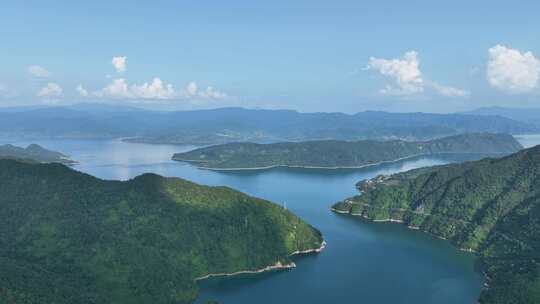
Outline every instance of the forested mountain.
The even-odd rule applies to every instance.
[[[450,114],[365,112],[350,115],[341,113],[303,113],[287,110],[253,110],[238,108],[226,108],[207,110],[165,112],[151,111],[127,107],[84,104],[72,106],[11,111],[0,111],[0,136],[15,138],[106,138],[131,137],[130,141],[156,143],[196,144],[200,145],[229,143],[242,141],[265,142],[317,140],[331,139],[336,140],[391,139],[423,140],[469,132],[485,132],[515,134],[538,132],[538,126],[497,116]]]
[[[501,304],[519,304],[540,303],[540,145],[499,159],[490,158],[477,161],[415,170],[390,176],[382,176],[357,184],[363,194],[345,200],[334,205],[333,211],[361,216],[376,221],[395,221],[402,222],[412,228],[419,229],[448,240],[460,248],[476,252],[481,258],[485,269],[488,287],[481,294],[480,303]]]
[[[44,163],[49,163],[53,162],[66,164],[69,165],[77,163],[70,159],[65,155],[59,152],[48,150],[36,144],[29,145],[25,148],[20,147],[8,144],[0,145],[0,159],[5,158],[27,160]]]
[[[176,178],[166,178],[152,174],[144,174],[126,182],[101,180],[68,168],[60,164],[33,164],[0,159],[0,303],[118,303],[191,303],[198,293],[195,279],[210,274],[262,269],[268,266],[292,266],[291,254],[298,251],[314,250],[322,247],[322,238],[319,232],[282,207],[241,193],[226,187],[207,187]]]
[[[234,143],[207,147],[173,155],[173,160],[190,162],[200,167],[216,169],[255,169],[279,166],[329,168],[344,167],[356,167],[404,158],[422,154],[445,153],[512,153],[524,148],[511,135],[483,133],[473,133],[457,135],[429,141],[415,142],[409,142],[397,140],[385,141],[364,140],[360,141],[340,141],[332,140],[322,141],[290,142],[270,144],[240,143]]]

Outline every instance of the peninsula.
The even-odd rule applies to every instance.
[[[93,303],[192,303],[198,294],[196,280],[220,274],[251,273],[294,267],[291,255],[300,252],[317,252],[325,248],[321,233],[287,210],[271,202],[249,196],[226,187],[208,187],[177,178],[166,178],[153,174],[144,174],[126,182],[102,180],[79,172],[60,164],[38,164],[0,158],[0,267],[0,297],[7,303],[56,303],[60,304]]]
[[[205,147],[182,153],[173,154],[173,160],[191,163],[201,168],[218,170],[265,169],[276,167],[295,167],[331,169],[340,168],[354,168],[402,159],[419,155],[442,153],[493,153],[510,154],[523,148],[519,142],[510,135],[504,134],[478,133],[451,136],[427,141],[412,142],[399,140],[385,141],[364,140],[358,141],[345,141],[331,140],[296,142],[288,142],[269,144],[243,143],[234,143]]]
[[[379,176],[373,179],[361,182],[357,186],[361,194],[335,204],[332,208],[335,212],[353,215],[379,222],[395,222],[402,223],[413,229],[418,229],[447,240],[462,250],[478,253],[483,263],[487,281],[486,288],[481,294],[479,303],[502,304],[540,303],[540,189],[540,145],[502,158],[488,158],[473,162],[418,169],[389,176]]]
[[[0,145],[0,159],[17,159],[37,162],[42,163],[60,163],[68,165],[72,165],[77,163],[76,161],[69,159],[69,157],[59,152],[49,150],[44,148],[39,145],[35,144],[30,144],[25,148],[16,146],[9,144]]]

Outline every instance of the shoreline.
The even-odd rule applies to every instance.
[[[291,262],[286,264],[282,264],[280,260],[274,264],[266,267],[254,270],[242,270],[230,273],[212,273],[202,276],[198,277],[193,280],[199,281],[215,277],[228,277],[240,275],[245,274],[258,274],[271,271],[290,269],[296,268],[295,262]],[[301,251],[295,251],[288,255],[289,257],[299,255],[314,253],[319,253],[325,249],[327,244],[324,239],[319,248],[308,249]]]
[[[177,159],[172,158],[173,161],[183,162],[188,163],[194,166],[199,169],[203,170],[218,171],[249,171],[266,170],[276,168],[283,168],[306,169],[317,169],[328,170],[351,169],[359,169],[367,167],[380,165],[386,163],[391,163],[416,157],[431,154],[422,153],[391,160],[381,161],[379,162],[361,165],[355,166],[312,166],[290,165],[273,165],[258,167],[248,167],[226,168],[221,168],[207,167],[196,165],[201,161]]]
[[[252,171],[267,170],[277,168],[307,169],[335,170],[344,169],[360,169],[372,166],[375,166],[388,163],[392,163],[413,158],[422,156],[439,155],[451,154],[462,155],[472,154],[501,155],[507,154],[507,152],[438,152],[434,153],[421,153],[390,160],[381,161],[362,165],[352,166],[318,166],[296,165],[273,165],[257,167],[236,167],[230,168],[208,167],[201,166],[197,164],[204,163],[203,161],[174,158],[170,158],[174,161],[187,163],[196,167],[197,169],[215,171]]]
[[[319,253],[323,251],[326,247],[327,243],[323,240],[320,247],[319,248],[309,249],[301,251],[296,251],[288,255],[290,256],[301,255],[313,253]]]
[[[470,248],[457,247],[453,244],[448,239],[434,234],[424,230],[417,226],[404,225],[406,224],[403,220],[393,219],[392,218],[377,220],[370,218],[361,214],[356,214],[345,211],[338,210],[334,208],[331,208],[332,211],[341,214],[346,214],[355,217],[359,217],[373,223],[390,223],[399,224],[406,227],[407,229],[419,231],[427,234],[433,237],[449,242],[452,246],[460,251],[471,253],[477,255],[477,251]]]
[[[195,278],[195,281],[205,280],[206,279],[214,277],[226,277],[235,276],[243,274],[257,274],[274,270],[289,269],[296,268],[296,264],[293,262],[287,264],[283,264],[279,261],[273,265],[267,266],[263,268],[256,270],[244,270],[231,273],[213,273],[209,274],[199,277]]]

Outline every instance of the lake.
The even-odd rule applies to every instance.
[[[126,180],[145,172],[153,172],[161,175],[179,177],[209,185],[226,185],[255,196],[261,197],[283,205],[320,230],[329,246],[320,254],[296,258],[297,269],[262,274],[207,280],[200,283],[200,296],[197,303],[203,303],[211,299],[227,304],[306,303],[373,303],[382,304],[413,303],[417,304],[430,303],[444,304],[475,303],[483,285],[484,280],[474,255],[457,250],[446,242],[418,231],[410,230],[399,224],[372,223],[361,219],[332,213],[329,207],[335,202],[355,194],[355,182],[381,174],[389,174],[426,166],[431,166],[479,158],[483,155],[448,155],[426,156],[359,169],[333,170],[295,169],[278,168],[265,171],[216,172],[197,169],[191,165],[170,161],[171,154],[194,148],[187,146],[155,145],[127,143],[118,140],[106,141],[52,140],[35,142],[47,148],[63,152],[81,163],[73,168],[102,178]],[[14,142],[25,146],[28,142]]]

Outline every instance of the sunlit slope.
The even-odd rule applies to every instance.
[[[284,264],[291,262],[289,256],[292,252],[320,248],[322,241],[320,233],[283,208],[267,201],[251,197],[226,187],[210,187],[198,185],[185,180],[146,174],[125,182],[101,180],[57,164],[27,164],[11,160],[0,160],[0,293],[5,303],[189,303],[195,298],[197,291],[194,279],[207,274],[259,269],[280,262]]]

